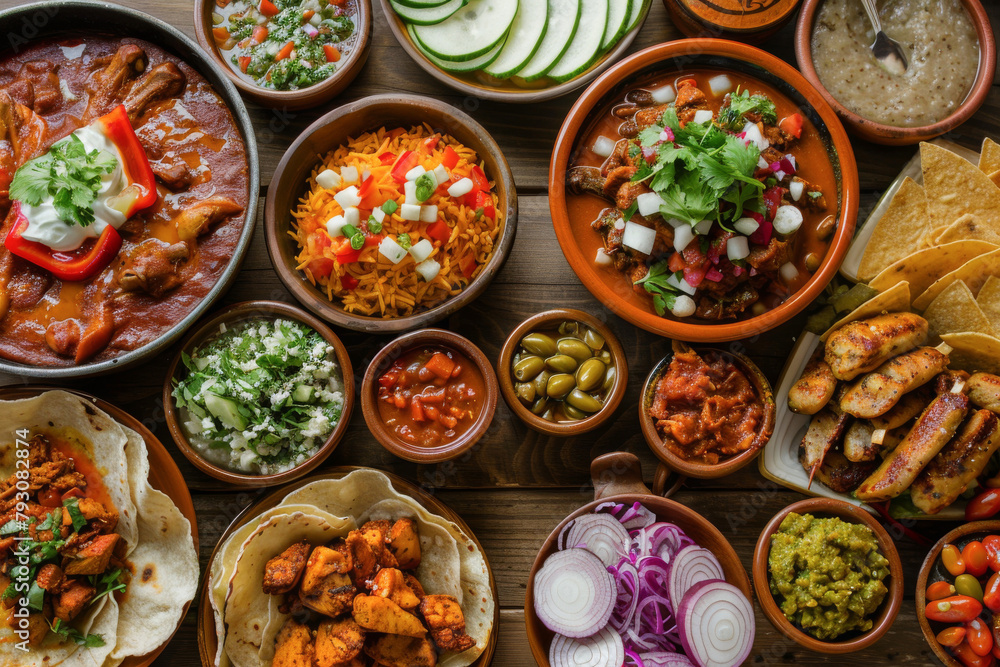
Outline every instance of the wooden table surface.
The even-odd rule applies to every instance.
[[[668,351],[670,342],[640,330],[613,315],[583,288],[561,254],[551,226],[546,191],[549,157],[559,125],[577,95],[528,106],[503,104],[460,95],[423,72],[397,45],[376,2],[371,55],[362,73],[343,95],[317,109],[293,113],[272,111],[248,104],[257,130],[261,172],[261,207],[274,168],[289,143],[314,119],[339,104],[377,93],[409,92],[435,97],[471,114],[491,132],[511,165],[520,199],[517,238],[507,263],[482,297],[441,324],[473,340],[494,363],[507,333],[529,315],[556,306],[580,307],[606,321],[628,351],[629,388],[621,407],[607,425],[582,437],[566,439],[542,436],[526,428],[500,400],[492,427],[472,452],[462,460],[438,465],[415,465],[389,455],[368,433],[359,409],[355,411],[346,437],[320,470],[339,465],[365,465],[397,473],[432,492],[461,515],[482,542],[496,578],[501,611],[498,648],[492,664],[501,667],[534,665],[522,623],[526,578],[540,545],[560,520],[593,497],[588,468],[593,457],[616,450],[631,451],[640,457],[649,484],[657,463],[642,437],[637,416],[640,389],[649,370]],[[175,459],[189,485],[197,512],[203,570],[222,530],[259,492],[235,491],[196,470],[174,447],[164,423],[160,393],[170,353],[124,374],[65,384],[97,395],[124,408],[154,431]],[[937,664],[916,623],[913,586],[927,548],[900,536],[897,543],[904,564],[905,600],[891,631],[870,649],[848,656],[826,656],[809,652],[777,633],[757,607],[757,636],[751,664],[877,664],[891,661]],[[690,481],[673,497],[708,517],[732,543],[748,572],[758,534],[775,512],[804,496],[763,479],[754,463],[735,475],[716,481]],[[276,277],[267,255],[259,210],[256,235],[236,284],[219,305],[260,298],[294,301]],[[862,190],[861,221],[915,149],[877,146],[854,141]],[[801,316],[779,329],[741,343],[774,384],[802,323]],[[1000,139],[1000,86],[994,85],[982,110],[947,138],[976,149],[986,134]],[[198,665],[195,603],[176,636],[154,664],[158,667]],[[166,21],[193,37],[192,1],[134,0],[125,3]],[[660,2],[655,1],[631,51],[681,37]],[[390,338],[339,331],[351,354],[358,379],[372,357]],[[791,25],[768,40],[765,48],[794,64]],[[923,523],[917,529],[935,540],[951,526]],[[1000,23],[1000,3],[986,1],[995,29]],[[0,375],[0,385],[30,380]],[[18,0],[0,0],[0,9],[18,5]]]

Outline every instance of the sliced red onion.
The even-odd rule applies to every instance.
[[[600,558],[605,566],[609,567],[619,562],[623,556],[627,553],[631,539],[628,532],[620,521],[607,514],[588,514],[577,518],[562,531],[559,538],[560,544],[571,546],[581,546]]]
[[[742,664],[751,651],[755,633],[755,623],[753,605],[737,587],[720,580],[709,580],[696,584],[687,592],[678,609],[680,638],[686,654],[697,667],[732,667]]]
[[[661,142],[672,142],[675,140],[675,136],[671,128],[665,127],[661,132],[659,138]]]
[[[318,36],[319,32],[317,28],[309,23],[305,23],[307,24],[302,25],[302,30],[312,39]]]
[[[789,174],[794,174],[797,169],[797,164],[794,155],[790,154],[786,154],[781,160],[781,169],[785,172]]]
[[[619,634],[607,627],[602,629],[592,636],[583,638],[572,638],[557,634],[553,640],[549,650],[549,661],[552,667],[621,667],[625,660],[625,651],[622,640]]]
[[[586,549],[571,548],[555,553],[548,557],[535,577],[534,586],[534,609],[540,621],[552,631],[569,637],[578,638],[588,637],[596,633],[607,625],[616,602],[615,580],[598,557]]]
[[[759,221],[759,226],[756,231],[752,233],[749,237],[750,242],[755,245],[762,246],[767,246],[771,239],[773,231],[773,226],[771,222],[762,218]]]
[[[665,652],[652,652],[642,653],[637,656],[642,662],[643,667],[694,667],[694,665],[688,657],[681,653]]]
[[[676,602],[681,600],[689,589],[696,583],[707,580],[724,579],[724,575],[721,565],[711,551],[696,545],[691,545],[680,550],[675,556],[670,566],[668,590],[671,600]]]

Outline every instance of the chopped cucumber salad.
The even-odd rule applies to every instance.
[[[261,474],[273,474],[294,468],[315,454],[340,421],[344,403],[342,378],[334,348],[318,332],[303,324],[289,320],[260,318],[246,321],[232,328],[221,325],[219,333],[183,359],[188,375],[175,383],[173,394],[190,442],[211,462],[238,472]]]

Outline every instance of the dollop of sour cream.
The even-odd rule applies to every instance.
[[[28,221],[27,227],[22,233],[23,238],[41,243],[58,252],[68,252],[78,249],[88,238],[98,238],[109,224],[118,230],[126,220],[126,215],[106,205],[109,199],[119,194],[129,184],[123,169],[122,156],[114,144],[100,129],[100,124],[79,128],[73,133],[82,141],[88,152],[94,149],[109,153],[116,158],[116,165],[113,171],[102,175],[100,188],[92,206],[95,218],[94,222],[84,227],[63,221],[55,209],[52,196],[48,195],[35,207],[22,202],[21,211]]]

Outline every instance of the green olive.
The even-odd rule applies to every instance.
[[[544,370],[536,376],[533,382],[535,388],[536,394],[541,395],[545,394],[547,383],[552,374],[549,370]]]
[[[969,574],[961,574],[956,577],[954,584],[957,594],[971,597],[981,602],[983,598],[983,589],[976,577]]]
[[[574,389],[575,385],[575,378],[571,374],[557,374],[550,377],[547,384],[546,391],[548,397],[555,399],[562,399]]]
[[[611,365],[613,362],[613,357],[611,353],[607,350],[602,350],[596,356],[607,365]]]
[[[526,403],[530,404],[534,401],[536,394],[535,384],[529,382],[525,382],[523,383],[519,383],[515,385],[515,390],[519,398]]]
[[[535,332],[528,334],[522,338],[520,345],[531,353],[543,357],[547,357],[556,354],[557,350],[555,341],[549,336],[545,334]]]
[[[542,396],[537,398],[531,407],[531,412],[536,415],[542,414],[546,409],[548,405],[548,399],[544,396]]]
[[[570,356],[578,361],[582,361],[591,358],[593,354],[592,350],[587,344],[580,340],[575,338],[560,338],[557,343],[557,347],[560,354]]]
[[[588,415],[582,411],[572,406],[567,403],[563,403],[562,408],[564,415],[572,420],[580,420],[586,418]]]
[[[605,343],[605,338],[592,329],[588,329],[584,335],[583,340],[588,346],[594,350],[598,350],[602,349]]]
[[[539,374],[545,367],[545,362],[541,357],[535,356],[526,356],[518,361],[513,368],[513,374],[516,379],[523,382],[531,380]]]
[[[602,388],[604,392],[610,392],[615,382],[616,374],[616,370],[614,366],[608,366],[604,379],[604,382]]]
[[[556,421],[554,411],[552,407],[548,408],[541,416],[541,418],[547,421]]]
[[[593,413],[599,411],[603,406],[602,402],[590,395],[578,389],[573,389],[566,397],[566,402],[573,407],[587,413]]]
[[[571,373],[575,371],[578,365],[578,361],[574,358],[568,355],[562,354],[557,354],[546,359],[544,364],[551,369],[563,373]]]
[[[574,336],[578,334],[580,325],[575,321],[564,321],[559,325],[558,330],[559,333],[564,336]]]
[[[576,379],[577,387],[584,392],[588,392],[593,390],[600,386],[604,380],[606,371],[606,366],[600,359],[592,358],[583,362],[578,369],[576,373]]]

